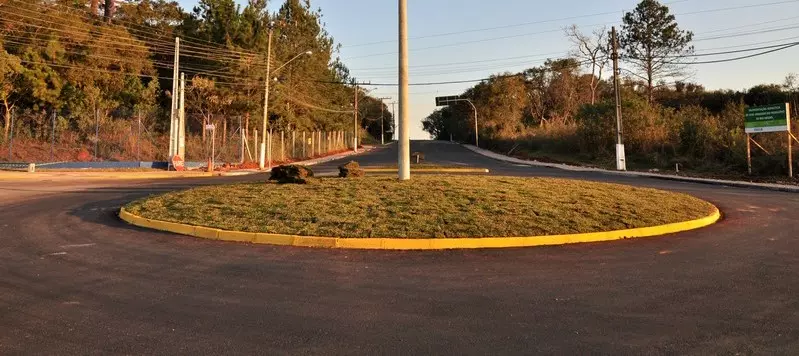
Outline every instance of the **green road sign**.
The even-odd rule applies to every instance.
[[[781,132],[790,130],[790,112],[788,103],[779,104],[746,108],[745,114],[745,125],[746,133]]]
[[[442,97],[437,97],[435,98],[436,102],[436,106],[445,106],[461,101],[459,96],[446,96]]]

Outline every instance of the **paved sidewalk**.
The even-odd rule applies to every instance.
[[[540,167],[546,167],[578,172],[594,172],[624,176],[641,177],[698,183],[748,188],[761,189],[786,192],[799,193],[799,186],[765,183],[760,183],[715,179],[699,178],[657,173],[629,171],[617,171],[598,168],[577,166],[572,165],[525,160],[507,156],[491,151],[479,148],[472,145],[462,145],[472,151],[481,155],[494,159],[510,163],[517,164]]]

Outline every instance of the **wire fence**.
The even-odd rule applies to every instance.
[[[142,114],[124,118],[104,119],[100,115],[91,123],[80,128],[63,118],[53,115],[35,117],[29,113],[25,116],[14,113],[11,117],[7,135],[0,136],[0,144],[5,154],[0,154],[0,162],[31,162],[42,163],[65,162],[163,162],[168,161],[169,137],[157,123],[157,114]],[[213,150],[214,161],[219,163],[242,164],[258,162],[261,144],[266,143],[266,159],[274,163],[291,162],[353,149],[353,133],[342,130],[269,130],[265,141],[263,134],[251,128],[238,117],[215,120],[224,124],[216,126],[218,131],[213,133],[187,129],[185,140],[185,161],[205,162],[210,158]]]

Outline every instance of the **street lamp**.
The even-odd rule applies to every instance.
[[[267,52],[267,70],[265,80],[265,87],[264,104],[262,128],[262,141],[260,146],[259,167],[263,171],[266,167],[266,152],[268,133],[267,135],[268,112],[268,105],[270,89],[271,65],[271,46],[273,34],[273,27],[271,23],[269,27],[269,32]],[[273,71],[277,72],[282,69],[290,63],[304,55],[310,56],[314,53],[310,50],[301,53],[295,56]],[[269,165],[271,168],[271,154],[269,160]]]

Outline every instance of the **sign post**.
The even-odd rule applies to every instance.
[[[788,160],[789,176],[793,178],[792,140],[794,137],[791,131],[790,124],[790,103],[777,104],[762,106],[750,107],[745,110],[745,130],[747,137],[747,161],[749,174],[752,174],[751,151],[751,143],[754,142],[757,146],[762,148],[752,137],[754,134],[776,132],[787,132],[788,138]]]
[[[474,112],[474,118],[475,140],[475,146],[479,148],[479,142],[478,119],[478,113],[476,107],[470,99],[462,98],[459,96],[446,96],[442,97],[435,97],[436,106],[448,106],[455,103],[460,102],[466,102],[473,108]]]

